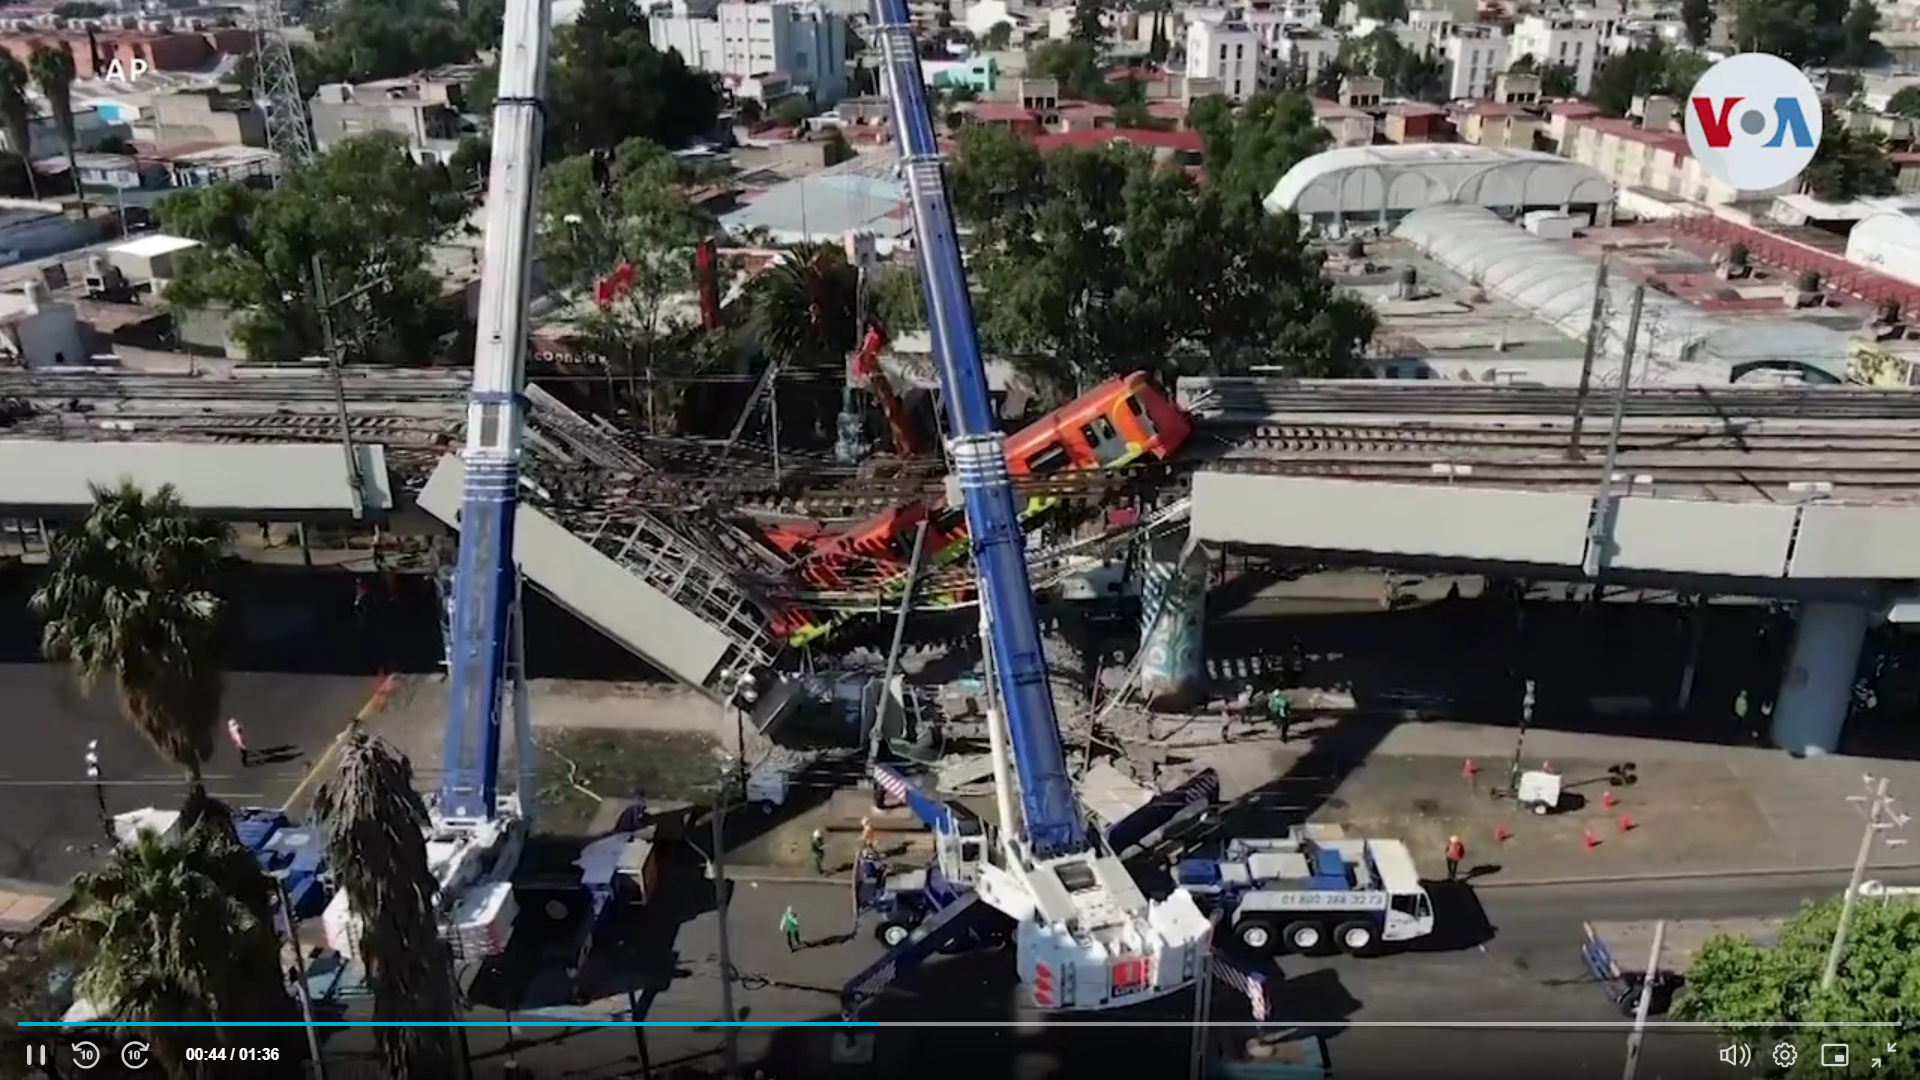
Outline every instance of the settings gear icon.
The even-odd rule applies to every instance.
[[[1777,1066],[1784,1069],[1793,1066],[1797,1059],[1797,1052],[1793,1044],[1784,1042],[1777,1045],[1774,1049],[1772,1055],[1773,1060]]]

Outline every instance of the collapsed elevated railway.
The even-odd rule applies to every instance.
[[[1815,498],[1884,505],[1910,505],[1920,489],[1920,395],[1899,391],[1791,387],[1594,391],[1586,397],[1556,388],[1422,383],[1183,379],[1172,396],[1139,377],[1106,383],[1009,437],[1010,463],[1038,588],[1057,584],[1092,563],[1125,561],[1143,541],[1179,530],[1191,477],[1198,471],[1591,493],[1611,459],[1613,488],[1666,498],[1793,503]],[[964,528],[949,503],[944,463],[935,456],[850,465],[825,452],[780,452],[750,443],[640,437],[581,415],[532,386],[523,484],[530,505],[668,595],[692,588],[743,650],[763,661],[790,647],[819,648],[847,621],[900,606],[916,529],[928,525],[928,556],[913,606],[939,608],[970,602]],[[349,438],[383,445],[397,490],[417,494],[463,435],[465,383],[454,372],[363,372],[335,381],[314,370],[223,376],[80,371],[0,373],[0,401],[10,402],[5,438],[133,442],[328,443]]]

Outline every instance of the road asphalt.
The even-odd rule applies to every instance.
[[[1778,916],[1844,887],[1844,877],[1822,874],[1623,884],[1442,891],[1435,896],[1441,931],[1421,948],[1367,960],[1281,957],[1273,993],[1275,1021],[1324,1030],[1338,1074],[1399,1077],[1450,1065],[1477,1076],[1548,1069],[1586,1075],[1620,1076],[1627,1042],[1619,1012],[1585,975],[1578,953],[1583,921]],[[837,1019],[839,986],[881,954],[870,916],[851,936],[847,892],[840,886],[735,882],[730,902],[736,1009],[742,1021],[789,1023]],[[1134,1075],[1184,1075],[1191,1032],[1178,1028],[1070,1030],[1055,1026],[1038,1033],[1001,1029],[886,1028],[877,1033],[877,1072],[927,1072],[965,1061],[971,1068],[1028,1077],[1117,1059]],[[646,1020],[699,1024],[719,1019],[718,941],[708,882],[680,880],[650,913],[653,956],[643,962],[655,979],[641,1013]],[[905,977],[864,1012],[863,1019],[902,1024],[931,1021],[1022,1022],[1009,956],[964,954],[937,959]],[[525,1029],[537,1046],[517,1048],[519,1060],[528,1067],[611,1076],[633,1069],[634,1035],[629,1029],[567,1035],[558,1029]],[[1642,1048],[1641,1078],[1687,1077],[1717,1065],[1718,1036],[1709,1030],[1655,1029]],[[741,1042],[749,1061],[766,1054],[772,1076],[820,1072],[832,1035],[818,1028],[744,1032]],[[716,1054],[721,1038],[710,1028],[649,1031],[648,1045],[655,1064]],[[1100,1019],[1180,1024],[1192,1019],[1192,996],[1180,995]],[[811,945],[789,954],[778,932],[779,916],[791,904]],[[1246,1023],[1248,1010],[1229,989],[1215,993],[1216,1021]],[[487,1063],[501,1060],[506,1034],[481,1030],[470,1041]],[[1920,877],[1896,872],[1875,876],[1900,884]],[[1439,1024],[1447,1027],[1369,1027],[1365,1024]]]

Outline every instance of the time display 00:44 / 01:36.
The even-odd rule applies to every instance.
[[[264,1063],[280,1061],[281,1052],[279,1047],[237,1047],[216,1046],[189,1048],[186,1052],[186,1060],[194,1063],[205,1062]]]

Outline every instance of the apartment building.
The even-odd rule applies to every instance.
[[[1449,100],[1475,99],[1489,96],[1496,77],[1510,64],[1510,44],[1497,27],[1470,24],[1457,26],[1444,40],[1441,51],[1446,74]]]
[[[1538,114],[1524,108],[1495,101],[1474,101],[1465,104],[1453,115],[1453,123],[1461,141],[1490,149],[1522,151],[1532,151],[1535,147],[1535,137],[1544,124]]]
[[[163,151],[192,145],[203,146],[210,144],[233,146],[267,147],[268,138],[264,113],[250,97],[211,92],[153,95],[150,106],[142,113],[140,126],[148,132],[156,150]]]
[[[795,92],[810,93],[815,104],[825,109],[847,95],[847,20],[841,15],[809,0],[729,0],[712,6],[710,15],[694,4],[676,4],[669,13],[650,16],[649,33],[656,47],[677,49],[692,67],[718,74],[736,92],[751,79],[749,90],[762,84],[758,78],[778,72],[786,76],[785,85]]]
[[[335,83],[320,86],[308,105],[316,145],[322,149],[348,138],[378,131],[392,132],[403,137],[415,159],[423,163],[447,162],[463,138],[478,133],[464,118],[463,80],[424,75],[356,84]]]
[[[1307,86],[1313,86],[1327,66],[1337,58],[1342,41],[1335,36],[1319,31],[1286,26],[1276,38],[1266,43],[1264,51],[1265,68],[1261,76],[1261,85],[1267,86],[1285,83],[1290,76],[1297,76]]]
[[[1572,70],[1575,92],[1584,95],[1590,90],[1595,70],[1603,55],[1602,43],[1611,35],[1606,25],[1577,17],[1527,15],[1515,23],[1509,52],[1512,59],[1530,55],[1538,66],[1559,66]]]
[[[1722,205],[1745,199],[1792,192],[1794,183],[1763,191],[1740,191],[1714,177],[1691,156],[1685,135],[1671,125],[1673,103],[1657,100],[1649,102],[1648,118],[1640,120],[1592,116],[1565,119],[1559,154],[1597,170],[1622,191],[1633,188],[1711,205]]]
[[[1186,75],[1190,78],[1217,79],[1224,95],[1233,100],[1243,100],[1260,90],[1262,41],[1245,23],[1233,20],[1209,21],[1196,20],[1188,24],[1186,42]]]

